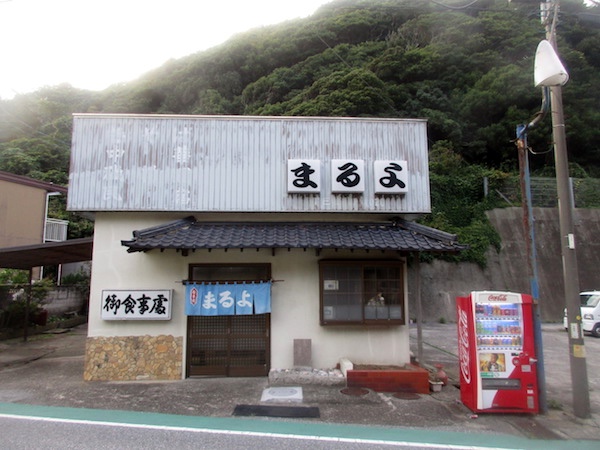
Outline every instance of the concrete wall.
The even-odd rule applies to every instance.
[[[321,326],[319,322],[319,259],[384,259],[399,258],[396,253],[376,253],[324,250],[317,256],[316,250],[290,249],[277,249],[273,255],[272,249],[250,250],[203,250],[192,252],[186,257],[174,250],[128,253],[120,242],[130,238],[133,231],[179,219],[181,215],[153,213],[96,213],[88,331],[88,353],[87,366],[91,367],[104,357],[105,349],[98,349],[99,338],[113,337],[115,342],[136,342],[139,336],[173,336],[177,344],[185,346],[187,319],[184,310],[185,289],[181,281],[188,278],[188,265],[196,263],[270,263],[275,282],[272,289],[271,344],[271,368],[290,368],[294,367],[293,352],[295,339],[310,339],[312,343],[312,366],[316,368],[332,368],[344,357],[362,363],[403,365],[410,361],[409,335],[408,326]],[[101,317],[102,289],[173,289],[172,319],[168,321],[103,321]],[[90,375],[90,379],[105,379],[111,374]],[[185,348],[177,348],[178,355],[185,355]]]
[[[42,243],[44,238],[44,225],[46,210],[46,190],[34,187],[6,181],[0,180],[0,247],[11,247]]]
[[[132,231],[164,223],[180,218],[178,214],[97,213],[90,305],[87,368],[105,359],[106,348],[122,343],[135,347],[141,338],[157,337],[172,339],[176,351],[166,352],[172,355],[170,376],[179,377],[184,364],[186,320],[184,312],[184,288],[180,281],[187,278],[189,264],[238,262],[271,264],[273,278],[280,281],[274,284],[272,292],[271,368],[289,368],[293,366],[294,339],[312,339],[312,367],[324,368],[333,367],[343,356],[360,363],[404,364],[410,360],[408,327],[357,327],[347,326],[323,327],[319,325],[319,292],[318,259],[323,258],[390,258],[394,255],[323,251],[318,257],[314,251],[278,249],[274,255],[270,250],[252,251],[197,251],[186,257],[172,250],[128,254],[119,241],[131,238]],[[416,281],[420,284],[424,321],[455,321],[455,297],[476,290],[505,290],[528,293],[529,287],[520,207],[490,211],[489,218],[502,236],[502,251],[488,250],[488,266],[484,270],[474,264],[456,264],[437,261],[430,264],[422,263],[418,278],[413,266],[409,270],[408,285],[409,315],[414,318],[416,313],[415,299]],[[537,208],[534,212],[540,276],[540,301],[543,321],[561,321],[564,302],[557,210]],[[157,322],[129,321],[101,321],[101,289],[174,289],[174,302],[171,320]],[[600,209],[576,211],[576,226],[581,290],[600,287],[600,238]],[[165,348],[163,342],[147,344],[149,355]],[[98,341],[113,336],[111,342],[99,348]],[[113,375],[92,375],[89,379],[104,379]]]
[[[529,293],[530,288],[521,208],[507,208],[490,211],[487,216],[501,236],[502,245],[499,253],[492,249],[488,251],[488,263],[485,270],[474,264],[458,264],[436,261],[430,264],[421,263],[420,280],[423,320],[431,322],[440,320],[455,321],[455,297],[476,290],[505,290]],[[535,235],[539,277],[541,314],[543,321],[556,322],[562,320],[565,303],[558,212],[555,208],[534,208]],[[580,290],[600,289],[600,209],[577,209],[575,213],[576,241]],[[416,309],[414,293],[417,277],[414,270],[409,270],[409,287],[410,313],[412,318],[416,318]]]
[[[55,316],[59,316],[65,313],[70,313],[75,312],[79,314],[83,314],[87,312],[87,299],[82,295],[81,291],[74,287],[62,286],[64,287],[55,287],[48,293],[44,300],[44,309],[48,310],[49,314]]]

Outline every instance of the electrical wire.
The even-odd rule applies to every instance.
[[[56,143],[64,145],[70,148],[71,143],[60,139],[53,135],[47,133],[29,124],[21,119],[13,113],[6,109],[0,101],[0,111],[7,116],[12,117],[14,121],[10,122],[10,121],[3,122],[18,129],[23,133],[27,133],[28,132],[19,125],[22,125],[32,130],[35,134],[31,137],[36,137],[36,135],[39,135],[47,137],[55,141]],[[34,111],[32,111],[28,104],[24,106],[27,108],[32,115],[35,115]]]
[[[391,102],[389,98],[382,96],[378,89],[371,85],[368,80],[364,79],[363,78],[363,82],[375,92],[392,110],[398,117],[401,117],[401,113],[397,110],[396,105]],[[342,57],[317,31],[314,31],[315,36],[344,64],[351,69],[355,68]],[[429,0],[435,4],[444,7],[448,9],[457,10],[465,9],[471,6],[480,1],[481,0],[472,0],[469,4],[462,6],[458,7],[454,7],[438,2],[434,0]]]
[[[455,10],[459,10],[466,9],[470,7],[476,3],[480,1],[481,0],[474,0],[470,3],[463,6],[453,6],[447,5],[435,0],[430,0],[432,4],[433,3],[437,5],[448,9]]]
[[[535,152],[529,145],[527,148],[528,152],[532,154],[533,155],[542,155],[547,154],[553,152],[554,148],[554,144],[550,145],[548,150],[544,151]]]
[[[375,92],[395,113],[399,117],[401,116],[400,112],[396,109],[395,105],[386,97],[382,96],[378,89],[370,84],[368,80],[363,78],[363,82]],[[327,46],[339,60],[349,68],[354,69],[351,64],[346,61],[335,49],[331,47],[319,33],[315,31],[316,37]],[[376,76],[371,70],[370,72],[375,76]]]
[[[523,142],[523,137],[527,134],[528,129],[532,128],[542,121],[546,115],[549,109],[550,105],[550,88],[545,85],[542,89],[542,104],[540,109],[530,120],[523,128],[515,140],[512,141],[518,146]],[[527,146],[526,150],[533,155],[540,155],[548,153],[554,149],[552,145],[549,150],[540,152],[536,152],[529,146]]]

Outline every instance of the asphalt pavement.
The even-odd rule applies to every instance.
[[[451,381],[440,392],[424,395],[406,396],[368,391],[367,395],[346,395],[339,386],[302,385],[302,406],[318,407],[320,415],[313,419],[275,419],[318,426],[325,424],[354,425],[434,432],[451,432],[480,437],[482,442],[495,438],[518,437],[532,440],[577,441],[597,440],[600,449],[600,360],[600,338],[585,337],[591,410],[591,417],[584,419],[574,417],[567,335],[560,324],[543,324],[543,337],[548,413],[538,415],[514,414],[475,414],[462,404],[458,384],[458,363],[455,324],[427,323],[422,326],[422,345],[423,363],[429,365],[442,364]],[[270,386],[267,378],[193,378],[176,381],[85,382],[82,378],[86,331],[86,324],[67,330],[57,330],[53,333],[30,336],[26,343],[21,338],[0,342],[0,413],[24,405],[38,405],[40,409],[47,407],[76,408],[74,413],[92,410],[145,412],[207,418],[231,418],[237,405],[261,405],[261,394]],[[418,354],[416,325],[411,325],[411,349]]]

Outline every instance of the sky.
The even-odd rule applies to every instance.
[[[234,35],[254,28],[309,16],[328,0],[11,0],[0,0],[0,99],[10,99],[16,95],[34,91],[42,87],[68,83],[77,88],[100,91],[111,85],[130,81],[174,58],[178,58],[219,45]]]

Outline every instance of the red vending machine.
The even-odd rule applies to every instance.
[[[472,293],[467,297],[457,297],[458,352],[460,361],[460,386],[462,402],[474,412],[501,413],[512,412],[538,413],[538,391],[533,322],[532,299],[529,295],[509,292],[477,291]]]

